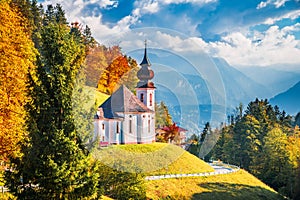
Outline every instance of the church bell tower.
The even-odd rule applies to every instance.
[[[155,90],[156,88],[151,80],[154,76],[154,72],[150,69],[151,64],[148,58],[147,53],[147,43],[145,40],[145,45],[144,56],[142,62],[140,63],[141,69],[137,72],[137,76],[139,80],[136,90],[136,94],[139,100],[150,109],[154,111],[155,109]]]

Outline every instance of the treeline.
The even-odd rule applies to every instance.
[[[294,199],[299,199],[300,191],[300,130],[298,125],[300,116],[299,112],[294,120],[283,111],[280,111],[278,107],[270,105],[267,100],[256,100],[249,103],[244,113],[242,105],[237,108],[236,114],[231,116],[228,124],[223,127],[219,132],[220,136],[218,141],[209,157],[240,166],[248,171],[282,194]]]
[[[0,2],[0,99],[0,161],[6,171],[0,170],[1,175],[5,174],[5,183],[2,179],[0,184],[4,184],[17,199],[99,199],[104,194],[117,199],[145,199],[145,192],[141,175],[118,171],[103,165],[92,157],[90,151],[92,147],[81,140],[83,136],[91,133],[88,127],[89,120],[78,120],[78,113],[74,113],[74,107],[81,109],[86,97],[82,96],[82,91],[86,81],[86,58],[97,45],[94,40],[88,27],[83,28],[77,23],[68,24],[64,11],[60,5],[50,5],[45,9],[35,1],[23,0],[6,0]],[[89,116],[86,112],[81,110],[83,115]]]

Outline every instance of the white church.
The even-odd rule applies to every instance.
[[[94,122],[95,128],[95,137],[99,138],[100,142],[100,146],[105,146],[113,144],[136,144],[151,143],[155,141],[155,89],[154,83],[150,81],[154,77],[154,73],[150,67],[151,65],[147,55],[147,48],[145,43],[144,57],[140,64],[141,68],[137,74],[139,81],[136,88],[136,95],[134,95],[124,84],[110,96],[103,104],[99,106]]]

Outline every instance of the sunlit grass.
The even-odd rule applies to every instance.
[[[272,189],[250,174],[243,170],[230,174],[204,177],[200,177],[171,179],[166,179],[151,181],[146,181],[147,191],[147,197],[150,199],[160,199],[168,197],[174,199],[196,199],[211,200],[209,199],[218,200],[240,200],[255,200],[259,199],[270,200],[278,200],[284,198],[281,196]]]
[[[97,90],[97,89],[93,87],[85,86],[83,89],[82,93],[88,97],[88,101],[84,103],[83,107],[88,110],[89,109],[96,106],[97,107],[103,103],[109,96],[109,95],[102,93],[98,91]]]
[[[147,175],[177,174],[184,173],[191,173],[210,172],[214,171],[212,167],[197,157],[191,154],[179,147],[174,145],[163,143],[154,143],[152,144],[122,145],[110,146],[110,147],[95,151],[93,154],[96,159],[107,165],[123,170],[133,172],[138,172]]]

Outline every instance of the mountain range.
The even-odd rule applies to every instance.
[[[251,66],[253,67],[248,67],[238,68],[241,72],[245,74],[253,80],[267,87],[271,95],[269,98],[274,96],[287,90],[300,81],[300,71],[287,71],[284,70],[274,69],[273,66],[267,67],[263,67]],[[299,65],[299,70],[300,70],[300,66]],[[280,68],[279,65],[278,68]]]
[[[230,65],[222,58],[212,58],[204,54],[199,54],[196,59],[186,56],[181,56],[162,50],[155,50],[148,53],[155,75],[153,81],[157,87],[156,94],[156,98],[157,102],[164,101],[169,109],[174,121],[186,128],[195,132],[199,132],[199,127],[202,128],[206,122],[210,122],[213,126],[217,126],[222,122],[226,122],[227,116],[234,113],[236,108],[241,103],[246,107],[248,103],[256,98],[263,99],[272,99],[271,103],[279,105],[280,109],[283,109],[290,114],[294,114],[300,110],[296,105],[300,93],[299,88],[300,73],[282,70],[275,69],[271,67],[259,67],[255,66],[247,67],[234,67]],[[138,58],[142,57],[142,52],[133,52],[130,56]]]
[[[297,83],[292,87],[286,91],[281,93],[270,99],[270,103],[274,105],[278,105],[280,108],[284,110],[288,113],[292,115],[296,115],[299,111],[300,113],[300,81]]]

